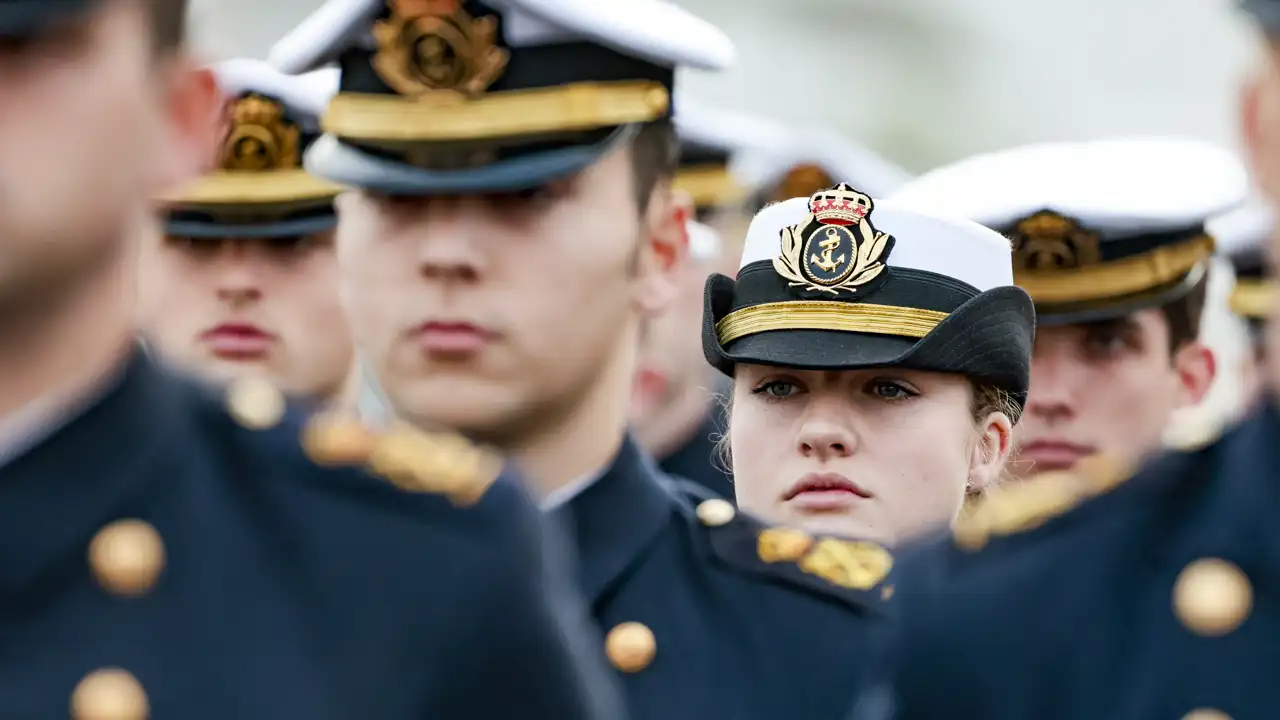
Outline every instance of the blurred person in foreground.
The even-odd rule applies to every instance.
[[[1280,658],[1274,647],[1280,624],[1280,537],[1274,511],[1280,504],[1280,419],[1275,408],[1280,369],[1270,363],[1265,372],[1268,391],[1259,411],[1200,450],[1164,454],[1131,476],[1125,463],[1093,459],[1047,481],[1029,483],[986,498],[950,538],[933,541],[902,562],[898,582],[902,623],[885,675],[867,683],[851,716],[859,720],[957,718],[1048,720],[1161,717],[1206,720],[1273,718],[1280,703]],[[1267,50],[1243,94],[1244,135],[1256,182],[1273,203],[1280,196],[1280,1],[1258,0],[1247,5],[1260,23]],[[1269,349],[1274,350],[1280,338],[1275,325],[1268,327]],[[1269,253],[1272,262],[1277,250],[1274,238]]]
[[[221,62],[212,68],[222,92],[228,97],[225,136],[218,151],[218,170],[162,198],[163,236],[146,239],[141,249],[142,331],[159,356],[195,373],[223,382],[245,377],[265,377],[292,398],[320,406],[336,399],[352,370],[354,359],[353,343],[340,304],[333,232],[337,222],[333,201],[342,188],[307,175],[302,166],[302,153],[319,132],[318,119],[337,87],[337,70],[327,69],[302,77],[285,76],[261,61],[242,59]]]
[[[496,458],[455,436],[400,433],[381,437],[354,425],[324,422],[305,426],[273,387],[259,380],[234,383],[224,397],[163,371],[136,344],[138,265],[135,249],[158,195],[192,179],[214,152],[222,98],[212,73],[197,68],[184,46],[186,3],[179,0],[9,0],[0,5],[0,407],[0,634],[9,649],[0,660],[0,717],[142,720],[148,717],[214,718],[613,718],[608,679],[583,646],[582,608],[550,574],[558,570],[542,544],[541,519]]]
[[[577,578],[601,631],[600,646],[619,673],[632,719],[832,719],[853,699],[849,680],[886,616],[885,553],[830,537],[789,544],[777,555],[762,539],[795,537],[738,512],[726,500],[687,493],[659,470],[626,429],[642,326],[669,305],[686,264],[689,204],[672,186],[678,157],[670,100],[685,68],[721,69],[733,61],[734,46],[720,30],[666,0],[558,3],[518,0],[503,3],[331,0],[274,47],[270,57],[285,72],[306,72],[336,60],[343,68],[341,87],[324,120],[328,131],[305,155],[309,171],[358,189],[339,198],[338,244],[341,275],[358,344],[400,420],[424,427],[447,427],[509,451],[548,514],[571,533],[577,552]],[[465,53],[439,52],[465,39]]]
[[[1029,145],[968,158],[922,175],[899,190],[892,198],[923,208],[957,213],[997,230],[1013,241],[1015,280],[1036,302],[1037,328],[1029,394],[1009,471],[1026,480],[1044,473],[1071,469],[1081,460],[1099,454],[1134,462],[1162,448],[1162,438],[1177,410],[1197,404],[1208,391],[1216,372],[1215,354],[1199,337],[1215,240],[1206,232],[1205,221],[1241,204],[1247,196],[1247,176],[1233,153],[1198,141],[1156,138],[1122,139]]]

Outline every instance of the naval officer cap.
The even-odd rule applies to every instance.
[[[876,200],[844,183],[803,198],[795,198],[763,208],[751,222],[736,279],[716,274],[708,279],[705,291],[703,342],[706,360],[730,377],[737,363],[838,370],[888,366],[966,375],[977,384],[1006,390],[1021,408],[1028,388],[1035,318],[1031,299],[1014,285],[1009,242],[994,231],[970,221],[911,209],[889,201]]]
[[[1015,280],[1035,301],[1038,322],[1043,325],[1091,322],[1121,317],[1142,309],[1162,306],[1187,295],[1205,279],[1215,242],[1205,229],[1206,220],[1240,205],[1248,195],[1247,172],[1231,152],[1199,141],[1165,138],[1136,138],[1081,142],[1037,144],[972,157],[921,175],[890,197],[898,203],[972,219],[1004,234],[1012,241]]]
[[[333,200],[343,188],[305,172],[302,165],[303,152],[319,135],[319,118],[337,89],[337,69],[324,69],[298,76],[285,75],[260,60],[236,59],[212,65],[212,70],[226,99],[226,128],[215,171],[162,198],[167,235],[198,238],[254,237],[259,238],[290,237],[325,231],[337,225]]]
[[[1271,35],[1280,35],[1280,0],[1240,0],[1240,5],[1251,15],[1264,31]]]
[[[691,197],[698,216],[705,219],[719,209],[740,205],[749,195],[749,187],[736,168],[737,158],[777,143],[786,134],[778,124],[760,117],[728,111],[682,97],[678,99],[674,119],[675,126],[680,143],[680,156],[674,186]]]
[[[754,212],[768,205],[796,197],[806,197],[841,180],[850,182],[874,197],[887,197],[911,178],[909,173],[860,142],[831,128],[814,127],[810,128],[782,130],[772,142],[758,144],[751,150],[741,154],[735,166],[739,175],[751,190],[747,206]]]
[[[1274,210],[1267,204],[1255,201],[1209,221],[1208,230],[1218,242],[1219,250],[1231,263],[1235,276],[1235,283],[1228,302],[1232,311],[1249,322],[1251,330],[1260,330],[1263,321],[1269,316],[1274,288],[1274,283],[1266,261],[1267,246],[1275,228],[1276,218]]]
[[[665,0],[490,0],[486,3],[455,0],[330,0],[273,48],[269,60],[284,72],[303,72],[335,61],[341,68],[341,88],[321,122],[326,133],[306,154],[307,168],[333,181],[391,194],[444,194],[520,191],[578,172],[627,139],[643,124],[670,118],[677,67],[719,70],[733,61],[734,47],[720,30]]]

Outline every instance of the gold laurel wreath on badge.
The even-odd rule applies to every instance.
[[[496,45],[497,20],[491,16],[472,18],[461,6],[460,0],[388,0],[392,16],[375,24],[373,31],[378,50],[372,61],[373,68],[388,85],[402,96],[417,97],[437,92],[468,96],[481,94],[500,77],[507,65],[510,55]]]
[[[774,271],[788,280],[790,287],[803,286],[805,290],[825,292],[836,295],[842,290],[855,294],[859,286],[865,285],[880,276],[887,267],[882,260],[891,249],[892,235],[876,231],[869,218],[874,205],[872,199],[844,182],[833,188],[817,192],[810,197],[808,204],[809,212],[803,221],[781,231],[781,254],[774,259]]]

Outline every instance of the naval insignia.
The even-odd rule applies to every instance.
[[[1075,220],[1052,211],[1045,210],[1033,214],[1018,221],[1007,235],[1012,243],[1014,270],[1025,271],[1068,270],[1099,262],[1099,237],[1096,233],[1088,232]]]
[[[418,98],[430,93],[443,92],[466,97],[481,94],[499,78],[506,67],[509,57],[506,51],[496,46],[497,20],[491,16],[473,18],[462,7],[461,0],[388,0],[391,17],[374,24],[373,33],[378,48],[371,65],[384,82],[399,94]]]
[[[285,109],[281,103],[255,94],[250,94],[232,102],[228,108],[228,128],[222,147],[220,161],[222,170],[255,172],[298,168],[301,164],[300,133],[298,126],[287,121]]]
[[[892,555],[882,547],[872,542],[843,540],[832,538],[825,538],[818,541],[808,553],[797,563],[802,571],[820,577],[837,586],[857,590],[868,590],[879,584],[889,573],[893,564]]]
[[[856,293],[859,289],[870,290],[872,281],[883,280],[886,267],[883,261],[892,249],[894,238],[886,233],[877,232],[869,220],[874,206],[872,199],[844,182],[832,188],[813,193],[808,202],[809,213],[801,223],[781,230],[781,254],[773,260],[775,271],[789,281],[789,286],[836,295],[841,291]]]

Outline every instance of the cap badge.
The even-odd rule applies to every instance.
[[[831,187],[836,184],[834,179],[819,166],[811,164],[800,164],[791,168],[779,183],[770,200],[774,202],[780,202],[797,197],[809,196],[818,191]]]
[[[374,24],[373,33],[378,49],[372,60],[372,67],[391,88],[401,95],[415,97],[443,91],[450,94],[470,96],[482,93],[500,77],[508,62],[508,52],[496,46],[497,19],[491,16],[473,18],[461,6],[461,0],[387,0],[391,16]]]
[[[1018,221],[1008,236],[1012,243],[1014,270],[1025,271],[1056,271],[1072,269],[1099,262],[1099,238],[1097,234],[1087,231],[1075,220],[1052,211],[1044,210],[1035,213]]]
[[[301,160],[299,128],[285,119],[285,107],[280,103],[255,94],[250,94],[228,104],[228,128],[221,152],[220,165],[222,170],[256,172],[298,168]]]
[[[882,276],[886,267],[882,259],[887,257],[894,243],[894,237],[875,230],[870,221],[874,203],[869,196],[842,182],[831,189],[821,190],[813,194],[808,203],[809,213],[802,223],[781,230],[781,254],[773,260],[775,271],[789,281],[789,286],[804,286],[804,290],[837,294],[842,290],[854,293]]]

